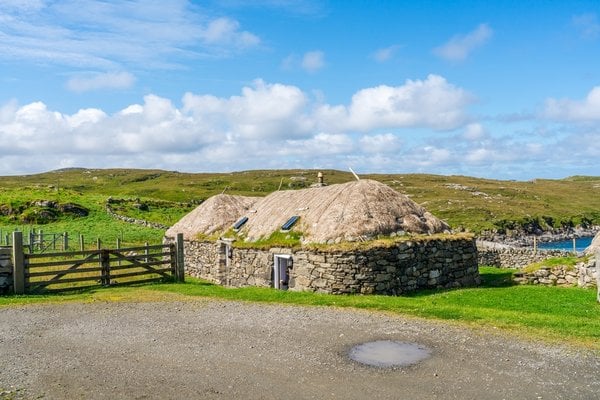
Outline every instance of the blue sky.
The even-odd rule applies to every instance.
[[[600,175],[600,3],[596,1],[362,1],[260,0],[184,1],[0,0],[0,175],[23,174],[68,167],[108,168],[113,167],[157,168],[193,172],[278,168],[330,168],[362,172],[455,174],[504,179],[560,178],[575,175]]]

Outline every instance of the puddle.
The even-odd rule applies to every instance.
[[[368,342],[353,347],[350,351],[348,356],[355,361],[372,366],[384,368],[413,365],[431,356],[431,351],[426,347],[411,343],[383,340],[381,341]]]

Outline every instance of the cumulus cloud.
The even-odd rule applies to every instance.
[[[550,119],[556,120],[585,122],[586,121],[600,121],[600,85],[591,89],[591,90],[583,100],[561,99],[557,99],[551,98],[546,100],[543,112],[544,116]]]
[[[114,166],[192,170],[233,170],[259,168],[293,168],[320,167],[337,168],[348,165],[365,170],[417,170],[421,168],[448,168],[455,163],[466,162],[479,163],[475,148],[493,148],[480,125],[469,120],[466,109],[472,99],[463,89],[450,84],[443,77],[432,75],[423,80],[407,80],[404,85],[395,87],[381,86],[358,91],[347,104],[325,104],[294,86],[257,80],[234,96],[222,97],[206,94],[185,93],[179,105],[167,98],[149,94],[136,104],[131,104],[111,114],[97,108],[88,108],[69,114],[53,110],[41,102],[20,105],[12,101],[0,107],[0,143],[11,143],[11,148],[0,155],[0,166],[9,165],[15,155],[35,155],[40,162],[36,167],[48,170],[64,166],[86,166],[91,167]],[[476,142],[451,140],[444,144],[444,134],[435,131],[461,128],[470,139],[482,139]],[[439,139],[423,147],[424,138],[414,135],[416,129],[423,135],[438,135]]]
[[[325,66],[325,54],[321,51],[311,51],[306,53],[305,53],[302,59],[301,63],[301,67],[308,72],[313,73],[321,69]]]
[[[423,126],[439,130],[452,129],[464,124],[466,120],[465,107],[473,100],[471,95],[464,90],[449,83],[442,77],[437,75],[429,75],[426,80],[407,80],[403,86],[393,87],[383,85],[361,90],[352,97],[352,101],[347,111],[348,115],[349,127],[361,131],[366,131],[379,128]]]
[[[308,100],[305,94],[298,87],[279,84],[268,84],[261,80],[256,80],[253,87],[243,87],[241,96],[233,96],[227,99],[217,97],[209,95],[198,95],[187,93],[183,100],[184,105],[183,110],[190,113],[199,119],[209,122],[212,129],[218,130],[232,136],[248,139],[260,139],[277,137],[304,136],[313,130],[314,125],[305,110]]]
[[[70,79],[67,83],[67,88],[72,91],[77,92],[83,92],[102,89],[119,89],[132,87],[135,81],[135,77],[131,74],[127,72],[109,72],[107,73],[99,73],[89,76],[77,76]]]
[[[491,37],[493,33],[492,29],[486,24],[480,24],[475,30],[464,35],[457,35],[451,38],[449,41],[433,50],[434,54],[449,61],[463,61],[469,56],[472,51],[486,43]]]
[[[600,24],[595,13],[587,13],[585,14],[577,15],[572,17],[572,22],[575,27],[583,38],[592,39],[597,38],[600,34]]]

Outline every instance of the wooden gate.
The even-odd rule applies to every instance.
[[[115,249],[105,249],[37,254],[27,254],[23,252],[23,247],[18,245],[23,241],[20,232],[14,232],[13,237],[14,290],[16,294],[85,289],[95,287],[163,281],[182,282],[184,278],[183,249],[183,238],[178,236],[176,243],[172,243]]]

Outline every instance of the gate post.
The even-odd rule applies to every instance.
[[[23,241],[22,232],[14,231],[12,239],[12,252],[13,274],[13,286],[15,294],[25,294],[26,279],[25,274],[25,264],[23,248]]]
[[[177,261],[176,276],[176,280],[179,282],[185,282],[184,273],[185,268],[184,257],[184,241],[182,233],[178,233],[176,239],[176,257]]]
[[[104,249],[99,252],[100,261],[101,267],[101,286],[110,286],[110,254],[108,250]]]

